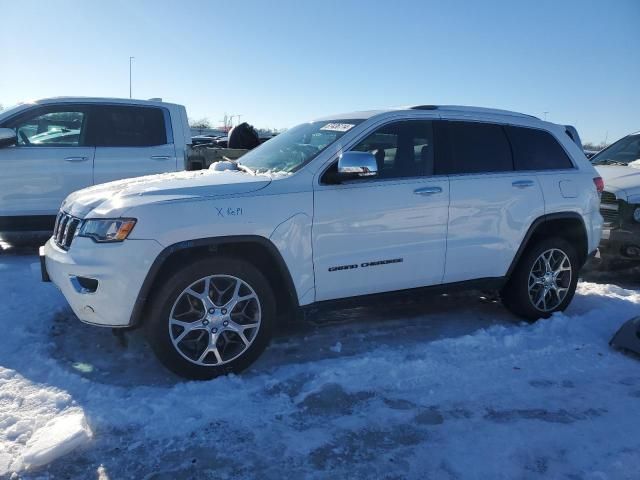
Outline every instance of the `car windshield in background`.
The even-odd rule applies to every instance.
[[[321,121],[302,124],[284,132],[269,140],[262,145],[241,157],[239,164],[249,168],[257,173],[276,172],[290,173],[294,172],[310,161],[326,148],[364,120],[343,120]]]
[[[640,134],[634,134],[623,138],[591,158],[591,162],[595,165],[630,165],[640,167]]]

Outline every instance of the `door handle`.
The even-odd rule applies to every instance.
[[[531,180],[520,180],[512,182],[512,186],[516,188],[520,188],[521,189],[534,186],[534,182]]]
[[[421,188],[414,190],[414,194],[420,195],[427,196],[435,194],[442,193],[442,188],[440,187],[423,187],[425,188]]]
[[[171,157],[167,155],[154,155],[150,157],[153,160],[169,160]]]
[[[72,156],[70,157],[66,157],[64,160],[68,162],[82,162],[87,160],[89,158],[85,156]]]

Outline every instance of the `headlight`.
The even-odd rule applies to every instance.
[[[78,236],[90,238],[99,243],[114,242],[120,242],[126,239],[136,224],[136,219],[128,218],[121,218],[117,219],[93,219],[85,220],[82,225],[77,234]]]
[[[640,223],[640,207],[639,207],[635,209],[633,213],[633,217],[635,221]]]

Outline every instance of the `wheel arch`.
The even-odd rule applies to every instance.
[[[195,258],[217,254],[226,254],[249,261],[261,270],[271,284],[283,286],[285,288],[274,288],[273,292],[276,299],[276,305],[279,313],[297,309],[299,305],[297,291],[288,267],[282,256],[275,245],[269,240],[264,237],[253,235],[214,237],[191,240],[177,243],[165,248],[155,259],[146,276],[133,307],[129,324],[131,328],[139,327],[143,322],[148,301],[159,282],[175,268],[181,266]]]
[[[582,268],[588,257],[588,239],[586,226],[583,218],[578,212],[559,212],[557,213],[547,214],[537,218],[531,225],[524,237],[516,254],[511,263],[506,275],[506,279],[510,278],[520,259],[528,247],[532,245],[541,238],[552,236],[558,236],[564,238],[577,248],[576,250],[579,256],[579,264]]]

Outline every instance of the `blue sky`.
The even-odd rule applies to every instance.
[[[386,2],[337,0],[259,1],[59,1],[0,0],[3,17],[0,26],[0,41],[3,51],[0,66],[0,103],[6,107],[21,100],[60,95],[128,96],[128,56],[135,56],[133,71],[133,96],[139,98],[158,97],[186,105],[191,118],[208,117],[216,123],[225,113],[236,114],[259,127],[286,127],[317,116],[360,109],[420,103],[465,104],[511,109],[543,117],[546,110],[550,121],[575,124],[586,141],[613,140],[640,127],[640,0],[578,1],[445,1],[395,0]]]

